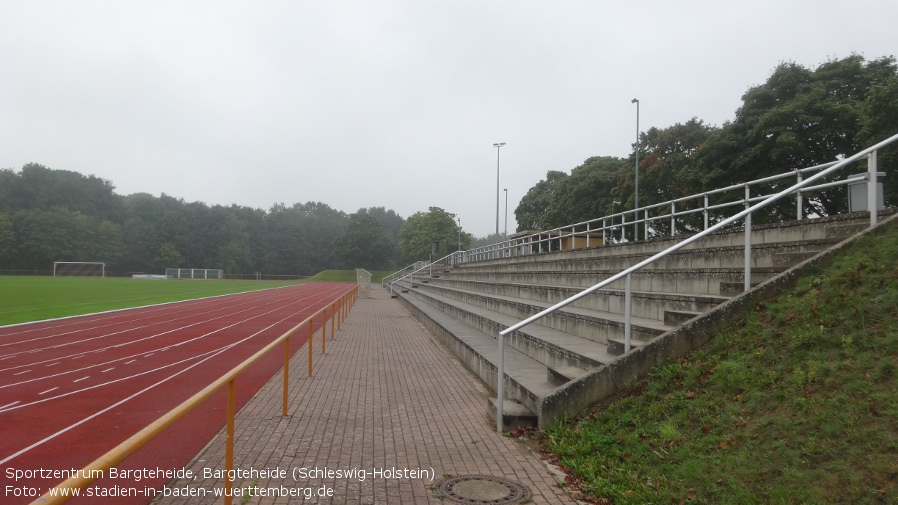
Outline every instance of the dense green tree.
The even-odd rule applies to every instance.
[[[121,225],[108,220],[103,220],[98,223],[95,235],[94,252],[90,257],[96,258],[96,260],[107,263],[107,268],[113,271],[118,269],[124,253],[124,235]]]
[[[398,248],[399,240],[399,233],[402,227],[406,223],[404,219],[393,211],[382,207],[370,207],[366,209],[359,209],[359,213],[366,213],[373,217],[390,233],[392,241],[392,251],[391,261],[398,265],[401,261],[401,255]]]
[[[863,57],[854,55],[844,59],[828,61],[812,71],[794,63],[784,63],[778,66],[765,84],[750,88],[743,96],[743,105],[737,111],[735,120],[725,124],[700,147],[695,156],[700,170],[689,172],[690,180],[706,190],[828,162],[861,150],[859,135],[864,124],[862,116],[868,93],[895,78],[896,68],[894,58],[884,58],[865,63]],[[841,188],[819,192],[807,200],[809,212],[826,215],[845,208],[845,190]]]
[[[347,225],[342,235],[336,238],[334,244],[334,251],[346,268],[384,269],[395,266],[393,261],[395,248],[392,236],[376,218],[367,212],[360,211],[354,214],[349,215]]]
[[[569,176],[564,172],[551,170],[547,172],[546,179],[542,180],[532,187],[522,198],[514,213],[518,224],[517,231],[548,229],[554,227],[546,220],[546,214],[560,183]]]
[[[876,80],[870,88],[860,109],[860,130],[858,134],[858,143],[862,146],[870,146],[888,138],[898,133],[898,73],[885,71],[882,77]],[[888,172],[884,182],[884,201],[893,205],[898,204],[898,152],[898,146],[893,144],[878,153],[878,170]],[[894,67],[894,57],[890,61]]]
[[[447,253],[456,249],[459,235],[459,227],[455,219],[455,215],[437,207],[430,207],[426,213],[418,212],[409,217],[400,232],[399,248],[405,263],[431,259],[433,244],[437,243],[440,253]],[[470,235],[461,233],[462,250],[467,249],[470,244]]]
[[[6,212],[0,212],[0,271],[10,269],[17,256],[17,247],[13,230],[13,222],[11,217]]]
[[[19,266],[25,269],[50,270],[54,261],[94,261],[95,229],[89,219],[79,212],[72,212],[62,207],[53,207],[47,210],[34,209],[21,211],[16,214],[14,229],[19,257]]]
[[[614,202],[615,174],[625,168],[626,160],[614,157],[593,157],[588,159],[581,165],[572,169],[570,176],[560,180],[551,197],[542,221],[545,228],[553,228],[583,222],[606,214]]]
[[[174,243],[168,242],[162,242],[159,246],[157,251],[151,262],[151,266],[163,273],[167,268],[195,268],[187,266],[183,257]]]

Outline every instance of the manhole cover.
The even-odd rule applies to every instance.
[[[529,501],[531,494],[529,489],[521,484],[506,479],[483,475],[469,475],[467,476],[458,476],[440,481],[435,485],[434,494],[460,504],[473,505],[492,505],[515,504]]]

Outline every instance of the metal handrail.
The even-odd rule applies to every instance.
[[[563,237],[585,236],[588,248],[591,234],[601,232],[605,241],[606,233],[627,225],[647,224],[654,221],[670,219],[672,224],[670,237],[675,235],[675,217],[701,212],[705,213],[704,229],[710,226],[708,211],[745,204],[746,200],[743,198],[710,206],[708,197],[732,191],[743,190],[759,185],[791,177],[797,177],[800,183],[804,174],[825,170],[840,162],[834,161],[766,177],[646,206],[547,230],[466,251],[460,261],[469,262],[500,258],[505,255],[505,251],[555,241]],[[676,211],[676,204],[703,198],[703,203],[699,208]],[[649,216],[651,210],[670,208],[671,213]],[[760,201],[771,195],[755,195],[748,198],[749,202]],[[798,219],[802,218],[802,210],[801,191],[798,195]],[[804,187],[804,192],[813,190],[824,189],[829,186]],[[846,179],[830,185],[842,185],[850,183],[853,179]],[[644,238],[648,239],[649,227],[645,226]],[[634,217],[629,222],[627,217]]]
[[[254,363],[280,345],[285,344],[284,356],[283,415],[287,415],[290,336],[305,325],[309,325],[309,376],[312,376],[312,339],[314,318],[322,314],[322,347],[326,334],[327,308],[331,307],[331,339],[334,339],[334,330],[348,314],[357,299],[358,290],[357,286],[353,286],[324,307],[289,330],[220,377],[215,381],[85,467],[74,476],[62,482],[32,502],[32,505],[57,504],[63,503],[76,496],[60,491],[84,488],[162,432],[225,386],[228,390],[227,407],[227,423],[225,488],[230,491],[232,484],[234,429],[235,405],[235,379]],[[225,505],[230,505],[233,497],[226,491],[224,497]]]
[[[399,282],[408,277],[410,277],[419,272],[429,268],[431,269],[431,276],[432,274],[432,269],[433,265],[442,263],[443,261],[454,259],[455,256],[463,254],[463,251],[456,251],[441,258],[425,264],[419,268],[399,278],[389,282],[391,295],[393,295],[393,284]],[[407,268],[400,271],[401,272],[411,267],[405,267]],[[425,262],[419,262],[415,264],[419,264]]]
[[[856,161],[869,156],[867,179],[867,199],[870,210],[870,224],[875,226],[877,219],[877,204],[876,181],[878,177],[876,151],[898,140],[898,133],[850,157],[832,164],[815,174],[753,205],[749,205],[749,186],[744,185],[746,193],[745,209],[735,215],[723,220],[620,272],[554,305],[499,332],[498,343],[499,347],[497,387],[497,429],[501,432],[503,427],[504,375],[504,336],[534,322],[616,281],[625,277],[625,352],[630,352],[631,314],[631,277],[633,273],[682,248],[744,218],[745,222],[745,280],[744,287],[746,291],[750,288],[751,222],[751,214],[793,193],[800,192],[806,186]]]

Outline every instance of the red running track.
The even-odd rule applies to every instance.
[[[31,503],[38,496],[65,479],[52,477],[53,470],[81,469],[233,368],[251,355],[352,288],[352,283],[309,283],[303,285],[154,306],[38,323],[0,328],[0,504]],[[225,424],[226,393],[223,389],[116,467],[120,470],[178,470],[184,467]],[[77,498],[70,503],[146,504],[169,478],[111,479],[108,474],[88,487],[99,493],[135,494],[131,496]],[[283,352],[271,352],[236,379],[238,409],[283,366]],[[297,332],[291,340],[291,355],[307,341],[308,330]],[[321,325],[321,318],[315,318],[315,329]],[[279,404],[272,412],[280,413]]]

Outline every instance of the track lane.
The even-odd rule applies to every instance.
[[[114,344],[95,349],[82,347],[99,343],[101,339],[79,342],[79,348],[66,355],[44,358],[21,347],[7,346],[8,351],[16,353],[16,361],[27,355],[32,361],[0,369],[0,426],[12,426],[21,436],[0,439],[0,467],[32,468],[45,467],[51,461],[60,468],[80,468],[181,402],[284,332],[317,311],[351,286],[344,284],[316,285],[316,290],[296,289],[282,297],[242,298],[235,304],[233,299],[223,301],[230,312],[222,317],[209,317],[201,323],[186,325],[177,332],[167,332],[165,337],[147,338],[145,324],[139,324],[129,339],[126,332],[117,331]],[[223,424],[222,404],[199,408],[177,424],[198,428],[206,434],[165,441],[168,435],[140,452],[160,457],[168,464],[185,464]],[[282,365],[283,353],[275,353],[243,377],[238,398],[241,404]],[[50,332],[65,333],[69,339],[108,329],[109,315],[95,319],[85,318],[85,328],[51,325]],[[30,344],[42,346],[49,353],[58,348],[49,337],[29,329]],[[172,444],[190,449],[179,459],[163,446]],[[302,346],[308,332],[300,332],[291,342],[291,353]],[[199,313],[215,314],[205,302],[194,306]],[[149,326],[162,327],[169,320],[162,311],[156,314],[163,320]],[[138,311],[135,319],[146,322],[147,311]],[[178,303],[172,312],[184,316],[185,308]],[[142,460],[135,454],[135,464]]]

